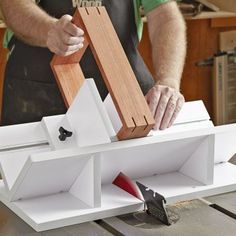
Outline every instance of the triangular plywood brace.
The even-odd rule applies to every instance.
[[[121,121],[123,125],[117,135],[120,140],[146,136],[155,124],[154,120],[134,74],[121,44],[109,17],[104,7],[89,7],[87,8],[78,8],[75,13],[73,21],[76,25],[84,30],[85,34],[85,40],[83,49],[70,56],[64,57],[54,56],[51,65],[67,106],[71,104],[75,96],[79,90],[85,79],[79,63],[87,47],[90,46],[93,54],[101,73],[107,87],[110,93],[118,113]]]

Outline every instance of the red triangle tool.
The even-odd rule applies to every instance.
[[[136,184],[127,176],[121,172],[120,172],[118,176],[117,176],[113,182],[113,184],[117,186],[130,194],[139,199],[143,201],[144,201],[142,196]]]

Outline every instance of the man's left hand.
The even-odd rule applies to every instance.
[[[163,130],[172,126],[185,101],[184,97],[179,91],[174,89],[167,86],[161,85],[156,84],[152,89],[150,89],[146,96],[146,99],[148,103],[150,109],[153,115],[155,120],[155,124],[154,129],[156,130],[158,129]]]

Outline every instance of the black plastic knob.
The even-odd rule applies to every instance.
[[[72,132],[67,130],[62,127],[60,127],[59,130],[60,136],[59,134],[59,139],[60,141],[64,141],[69,137],[71,137],[73,133]]]

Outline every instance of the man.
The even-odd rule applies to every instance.
[[[40,120],[44,116],[65,113],[66,109],[49,65],[54,53],[64,56],[72,54],[83,47],[83,31],[71,22],[75,6],[81,4],[81,1],[69,0],[38,0],[36,4],[31,0],[1,0],[1,6],[6,24],[15,33],[8,44],[10,55],[6,69],[4,87],[2,124],[6,125]],[[186,53],[185,24],[182,16],[178,9],[176,2],[171,0],[103,0],[102,3],[106,8],[143,92],[146,96],[147,101],[156,121],[155,129],[166,129],[172,125],[184,102],[184,98],[179,91],[181,77]],[[140,33],[140,16],[139,9],[142,5],[147,16],[150,38],[153,50],[152,56],[155,69],[154,81],[137,50],[138,40]],[[81,66],[86,77],[93,77],[103,100],[107,94],[106,88],[91,52],[87,50],[81,62]]]

